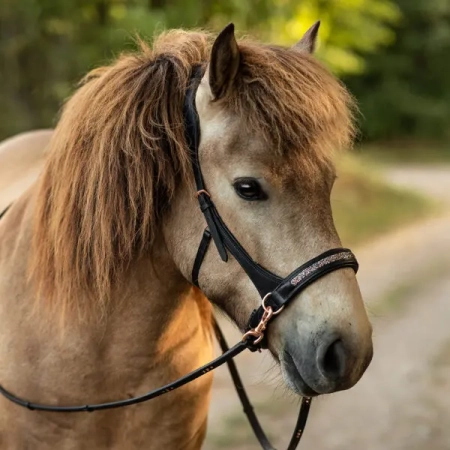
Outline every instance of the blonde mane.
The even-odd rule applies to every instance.
[[[109,66],[94,70],[65,106],[50,146],[49,156],[39,187],[34,228],[32,274],[37,285],[40,298],[62,310],[85,310],[92,304],[106,307],[113,284],[133,260],[151,248],[165,208],[169,207],[177,185],[192,178],[189,155],[185,140],[182,107],[192,67],[207,64],[213,39],[208,33],[176,31],[161,34],[150,47],[143,42],[139,52],[122,56]],[[316,60],[306,53],[242,40],[239,44],[242,55],[240,72],[234,90],[224,101],[231,112],[242,118],[245,126],[266,139],[281,156],[295,160],[302,169],[329,162],[333,149],[349,145],[353,134],[352,115],[352,101],[346,90]]]

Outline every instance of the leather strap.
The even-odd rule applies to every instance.
[[[43,404],[31,402],[23,399],[10,392],[0,385],[0,393],[9,400],[18,405],[29,409],[30,410],[55,412],[64,413],[89,412],[119,408],[145,402],[170,392],[196,379],[222,365],[239,354],[247,348],[247,345],[243,340],[235,345],[225,353],[208,363],[173,382],[142,395],[127,399],[95,404],[88,404],[72,406],[62,406]]]
[[[275,289],[284,280],[272,272],[266,269],[254,261],[244,248],[238,241],[223,221],[215,207],[213,208],[212,214],[217,225],[221,233],[223,241],[226,247],[244,270],[258,291],[259,294],[262,298]]]
[[[216,221],[214,219],[213,212],[215,209],[214,205],[210,198],[203,189],[198,190],[198,199],[201,210],[205,218],[206,222],[211,234],[212,239],[213,239],[222,261],[227,262],[228,258],[227,252],[223,240],[222,235],[219,231]]]
[[[254,411],[254,409],[249,399],[244,387],[235,363],[233,359],[227,361],[229,371],[234,384],[235,389],[242,404],[243,410],[246,415],[254,433],[264,450],[276,450],[271,444],[264,432]],[[217,322],[214,319],[214,326],[216,337],[223,353],[226,353],[229,349],[227,342]]]
[[[352,268],[355,273],[358,271],[359,265],[354,255],[349,249],[341,248],[337,248],[326,251],[304,264],[294,271],[283,280],[271,294],[266,303],[273,306],[275,312],[287,303],[301,291],[318,279],[331,272],[340,269],[348,267]]]
[[[217,244],[218,240],[223,247],[226,255],[226,249],[230,252],[244,270],[251,280],[262,298],[268,293],[275,289],[283,280],[283,279],[262,267],[254,261],[240,244],[222,220],[215,207],[213,202],[207,194],[200,192],[199,197],[200,209],[204,212],[207,223],[210,230],[216,230],[211,234],[213,241]],[[196,267],[196,264],[201,264],[205,255],[207,248],[203,254],[203,248],[199,249],[194,265],[196,273],[200,270],[200,267]],[[200,260],[200,251],[202,251],[202,259]],[[226,263],[227,257],[223,259]],[[191,281],[195,284],[193,277]],[[208,205],[206,210],[204,205]],[[201,244],[203,243],[203,238]]]
[[[277,450],[272,445],[264,432],[256,415],[244,387],[236,365],[233,359],[228,359],[227,363],[231,377],[237,393],[249,422],[254,433],[263,450]],[[295,450],[300,442],[307,420],[311,403],[311,398],[304,397],[302,400],[296,425],[287,450]],[[221,330],[216,321],[214,321],[214,325],[216,337],[224,354],[230,349]]]
[[[194,263],[192,273],[192,282],[195,286],[199,287],[199,275],[201,266],[209,246],[211,239],[211,234],[207,227],[204,231],[197,253]]]
[[[198,122],[198,115],[195,106],[195,94],[203,72],[201,66],[197,66],[192,69],[192,74],[190,84],[187,89],[183,109],[185,124],[185,136],[191,155],[191,159],[199,204],[202,212],[205,218],[213,240],[222,260],[226,262],[228,259],[227,253],[217,226],[212,216],[212,212],[213,204],[206,192],[205,186],[202,174],[200,169],[199,156],[197,151],[200,141],[200,134]]]
[[[9,205],[1,212],[0,213],[0,219],[3,218],[3,217],[9,209],[11,206],[11,204]]]
[[[303,397],[301,402],[301,406],[294,431],[289,444],[287,450],[295,450],[298,446],[305,429],[310,409],[311,405],[312,399],[307,397]]]

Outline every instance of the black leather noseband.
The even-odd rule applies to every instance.
[[[271,320],[300,292],[316,280],[333,271],[344,268],[352,268],[356,273],[358,264],[352,252],[344,248],[331,249],[305,263],[283,279],[256,263],[244,249],[223,221],[214,204],[206,188],[201,171],[199,158],[200,129],[198,116],[195,106],[195,94],[202,75],[202,68],[195,68],[185,96],[184,115],[187,141],[189,146],[200,208],[206,220],[207,226],[203,234],[195,260],[192,273],[192,282],[198,287],[200,269],[212,239],[223,262],[228,262],[228,252],[235,258],[251,280],[262,299],[261,306],[254,310],[249,319],[246,332],[242,340],[230,349],[218,325],[214,322],[216,335],[223,351],[222,355],[205,365],[169,384],[134,398],[97,404],[88,404],[73,406],[48,405],[31,402],[18,397],[0,385],[0,393],[15,404],[33,410],[66,413],[89,412],[123,407],[147,401],[170,392],[198,378],[223,364],[227,363],[239,397],[256,437],[264,450],[275,450],[262,429],[244,389],[233,358],[246,349],[254,351],[266,347],[264,331]],[[296,450],[306,424],[311,402],[311,398],[303,398],[296,425],[287,450]],[[6,210],[0,213],[0,218],[5,214]]]

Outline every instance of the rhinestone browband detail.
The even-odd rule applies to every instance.
[[[336,261],[343,260],[348,260],[353,258],[353,254],[350,252],[341,252],[336,254],[326,257],[318,261],[305,269],[295,276],[291,281],[291,285],[295,286],[312,273],[322,267],[332,263]]]

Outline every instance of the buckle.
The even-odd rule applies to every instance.
[[[266,306],[265,301],[273,293],[271,292],[266,294],[262,300],[261,306],[264,311],[261,320],[255,328],[251,329],[244,334],[242,338],[243,342],[248,342],[251,338],[255,339],[249,344],[254,345],[260,344],[264,337],[264,333],[271,318],[279,314],[284,308],[284,305],[275,312],[271,306]]]

